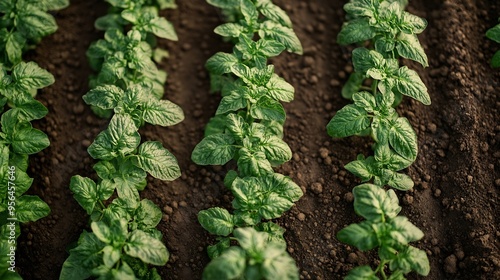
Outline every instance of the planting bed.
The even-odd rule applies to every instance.
[[[500,4],[493,0],[412,0],[408,11],[428,20],[429,26],[419,38],[428,54],[430,67],[425,69],[409,61],[427,86],[433,103],[428,107],[406,97],[398,109],[400,115],[407,117],[417,132],[420,152],[416,162],[406,171],[416,183],[413,190],[406,193],[399,192],[404,214],[425,233],[425,237],[414,245],[427,251],[431,265],[430,275],[426,279],[500,279],[500,211],[499,207],[500,179],[500,70],[491,69],[488,62],[500,45],[484,38],[486,30],[495,25],[500,14]],[[363,253],[338,241],[334,235],[346,225],[361,220],[353,211],[351,189],[359,182],[342,167],[360,153],[369,154],[371,142],[367,138],[355,137],[333,140],[326,133],[326,125],[336,111],[349,102],[340,96],[341,87],[352,70],[350,55],[352,47],[340,47],[335,39],[344,20],[343,1],[320,0],[302,1],[276,0],[289,14],[304,48],[304,56],[284,54],[272,60],[277,72],[296,88],[296,100],[286,105],[285,139],[293,151],[293,159],[279,168],[279,172],[291,177],[306,193],[293,209],[276,221],[287,229],[285,236],[290,254],[296,261],[304,279],[341,279],[352,268],[360,264],[376,265],[373,253]],[[44,39],[28,57],[54,74],[57,83],[39,93],[39,99],[50,111],[46,118],[34,124],[50,136],[51,146],[32,158],[30,174],[36,179],[30,193],[38,195],[51,206],[51,216],[24,226],[17,255],[19,272],[26,279],[57,279],[62,264],[68,255],[66,249],[87,226],[88,217],[73,198],[69,188],[71,175],[93,176],[93,161],[85,150],[109,122],[95,116],[81,98],[88,90],[87,79],[91,71],[84,55],[90,43],[103,36],[93,28],[94,19],[106,13],[107,4],[96,0],[74,0],[67,9],[55,14],[59,27],[57,33]],[[167,128],[147,126],[140,129],[146,140],[159,140],[178,158],[183,177],[173,182],[153,180],[141,194],[162,208],[164,216],[159,226],[172,258],[159,272],[164,279],[200,279],[203,268],[209,261],[205,249],[213,240],[197,221],[196,215],[201,210],[216,206],[230,207],[231,198],[222,183],[223,177],[232,167],[203,167],[195,165],[190,159],[193,148],[202,139],[204,126],[217,109],[219,99],[209,95],[209,78],[203,66],[206,60],[217,51],[231,49],[212,30],[222,22],[221,13],[203,0],[178,1],[178,9],[168,11],[166,15],[175,25],[180,42],[159,41],[172,55],[161,67],[169,73],[165,96],[183,108],[187,119],[178,125]],[[409,279],[421,279],[412,274]]]

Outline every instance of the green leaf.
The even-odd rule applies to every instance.
[[[294,98],[294,87],[282,78],[275,74],[273,74],[273,75],[266,86],[267,90],[268,88],[267,94],[272,98],[277,101],[289,102],[293,100]]]
[[[399,205],[399,201],[393,190],[386,191],[375,185],[369,184],[364,184],[357,186],[353,189],[354,199],[354,206],[356,213],[371,222],[378,222],[383,221],[386,219],[391,219],[397,216],[401,209]]]
[[[248,128],[248,125],[242,117],[238,115],[234,114],[228,114],[226,118],[227,122],[226,123],[226,128],[234,137],[240,141],[242,141],[245,136],[246,136]]]
[[[263,14],[265,17],[286,27],[292,28],[292,23],[289,17],[285,11],[278,6],[269,1],[258,8],[259,12]]]
[[[147,103],[143,104],[143,117],[145,121],[149,123],[154,125],[167,126],[171,126],[179,123],[184,120],[184,114],[182,109],[176,104],[170,101],[166,100],[154,100],[150,99]]]
[[[250,25],[255,22],[257,21],[259,15],[255,5],[252,0],[240,0],[240,10],[246,23]]]
[[[264,257],[265,261],[262,263],[262,267],[261,271],[265,279],[274,279],[299,280],[299,272],[294,260],[285,252],[283,247],[274,243],[272,243],[265,249],[264,253]]]
[[[359,160],[353,161],[344,166],[344,168],[362,180],[362,182],[366,182],[368,181],[374,176],[373,171],[373,158],[369,157],[368,159],[364,160]]]
[[[486,33],[486,37],[498,43],[500,43],[500,24],[497,25],[489,29]]]
[[[266,242],[266,233],[258,232],[254,229],[250,227],[246,228],[239,228],[235,229],[234,233],[234,237],[235,237],[239,244],[245,251],[256,252],[265,248]]]
[[[35,7],[26,6],[27,8],[19,11],[16,22],[17,27],[20,32],[26,37],[30,39],[37,40],[41,39],[41,38],[53,33],[57,30],[57,25],[55,20],[53,16]]]
[[[365,48],[361,47],[353,50],[352,55],[353,64],[355,71],[364,75],[371,69],[373,68],[381,70],[381,66],[384,60],[383,56],[379,53],[373,50],[369,50]]]
[[[272,39],[282,44],[288,51],[293,52],[299,54],[303,54],[303,49],[299,39],[292,29],[288,27],[281,25],[271,21],[265,21],[261,27],[261,31],[259,31],[259,36]]]
[[[89,105],[96,106],[100,108],[105,110],[109,109],[113,109],[118,106],[118,102],[122,99],[124,95],[124,91],[120,88],[114,85],[103,85],[90,90],[88,93],[83,96],[84,101]]]
[[[274,136],[275,137],[270,137],[263,139],[259,146],[262,152],[263,151],[265,155],[267,160],[276,166],[280,165],[288,161],[292,158],[292,152],[289,146],[283,140],[279,138]]]
[[[414,131],[409,122],[407,118],[400,117],[393,123],[389,132],[389,142],[391,146],[398,154],[407,159],[414,161],[416,158],[418,151],[418,145],[416,133]]]
[[[351,270],[344,280],[379,280],[379,279],[376,275],[376,273],[369,267],[371,266],[363,265],[365,266],[360,266],[355,268]]]
[[[370,120],[367,112],[363,109],[357,106],[352,104],[348,104],[343,108],[339,110],[328,124],[327,129],[328,134],[333,137],[340,138],[354,135],[361,132],[366,129],[370,126]]]
[[[267,222],[265,223],[260,223],[254,227],[257,231],[264,232],[268,234],[268,238],[267,241],[270,242],[277,243],[281,243],[285,245],[286,248],[286,242],[284,238],[285,229],[278,225],[272,222]]]
[[[244,27],[238,24],[234,23],[225,23],[216,27],[214,31],[215,33],[224,37],[230,37],[235,38],[239,37],[242,32],[244,31]]]
[[[153,19],[148,23],[148,24],[144,26],[144,30],[148,32],[150,32],[161,38],[163,38],[174,41],[178,41],[178,37],[175,31],[173,24],[164,18],[162,17],[157,17]]]
[[[417,241],[423,238],[424,234],[419,228],[414,225],[405,217],[398,216],[390,221],[392,228],[389,233],[392,240],[405,245],[411,243],[409,242]]]
[[[491,64],[492,67],[496,68],[500,67],[500,51],[497,51],[494,55],[492,59],[490,64]]]
[[[231,9],[238,8],[239,6],[239,1],[229,0],[207,0],[207,3],[216,7],[224,9]]]
[[[25,195],[16,198],[16,216],[18,221],[22,223],[30,222],[39,220],[41,218],[48,216],[50,212],[50,207],[43,201],[37,196]]]
[[[112,268],[119,260],[121,256],[121,250],[114,248],[110,245],[107,246],[102,249],[103,253],[103,259],[104,265],[108,267],[108,268]]]
[[[427,276],[430,271],[430,265],[425,251],[416,248],[412,246],[407,246],[403,251],[398,254],[396,258],[390,261],[389,265],[391,270],[400,270],[404,273],[409,273],[410,271],[414,271],[423,276]]]
[[[286,118],[286,114],[284,109],[282,105],[277,101],[263,95],[256,103],[251,106],[250,113],[253,118],[262,120],[277,121],[283,123]]]
[[[234,144],[235,140],[232,136],[225,134],[214,134],[206,137],[196,146],[193,152],[191,157],[194,162],[200,165],[224,165],[233,158],[236,152],[236,148]]]
[[[30,121],[40,119],[44,117],[48,112],[48,110],[43,104],[38,101],[34,100],[33,100],[28,101],[28,102],[16,105],[16,107],[12,109],[21,121]]]
[[[80,236],[77,247],[70,250],[70,255],[66,261],[64,262],[60,276],[60,280],[81,280],[86,279],[92,276],[91,270],[90,268],[96,267],[102,263],[102,257],[101,250],[104,248],[105,244],[100,241],[95,234],[84,231]]]
[[[347,3],[343,7],[346,12],[350,15],[354,17],[373,17],[375,12],[376,12],[379,5],[379,1],[365,0],[352,0]]]
[[[372,227],[372,221],[364,221],[358,224],[352,224],[343,229],[338,232],[337,236],[338,240],[344,243],[354,246],[359,249],[363,251],[367,251],[372,249],[378,246],[378,241],[377,234]]]
[[[355,72],[351,73],[351,74],[346,82],[342,88],[342,97],[348,99],[352,99],[352,96],[360,90],[364,80],[365,80],[365,76],[364,73]]]
[[[124,248],[125,253],[133,257],[139,258],[144,262],[148,264],[156,265],[161,266],[165,265],[169,258],[169,253],[167,249],[163,243],[159,240],[151,237],[142,231],[140,230],[134,230],[131,234]]]
[[[202,227],[206,230],[212,234],[222,236],[227,236],[233,232],[234,225],[233,221],[233,217],[226,209],[215,207],[216,208],[211,208],[207,210],[203,210],[198,213],[198,220]]]
[[[419,34],[423,32],[427,26],[427,22],[426,20],[422,18],[407,12],[403,12],[402,15],[402,22],[399,24],[403,27],[403,31],[407,34]]]
[[[233,54],[218,52],[210,58],[207,61],[205,65],[206,69],[212,74],[216,75],[220,75],[228,73],[231,73],[231,67],[238,63],[238,61],[237,57]]]
[[[115,114],[111,120],[107,129],[99,134],[95,140],[88,149],[89,154],[95,159],[108,160],[121,156],[124,156],[134,151],[140,143],[140,135],[137,128],[129,115],[119,114]]]
[[[258,211],[259,215],[266,219],[271,219],[279,217],[286,211],[288,211],[292,206],[303,194],[301,189],[289,178],[280,174],[274,173],[269,173],[268,175],[260,177],[246,177],[242,179],[236,178],[233,183],[231,189],[235,198],[233,202],[233,207],[241,212],[251,212]]]
[[[357,18],[344,23],[340,32],[337,37],[337,42],[342,45],[346,45],[363,42],[371,39],[375,36],[376,32],[370,24],[368,18]]]
[[[70,189],[73,193],[75,199],[86,212],[90,215],[94,210],[96,203],[100,200],[97,191],[97,187],[94,181],[89,178],[82,177],[78,175],[71,177],[70,185]]]
[[[225,114],[229,112],[235,112],[240,109],[247,107],[247,99],[240,93],[234,90],[231,94],[223,97],[217,109],[216,114],[217,115]]]
[[[395,172],[394,172],[393,176],[389,181],[387,184],[392,187],[399,190],[405,191],[409,190],[413,188],[414,184],[413,180],[408,175]]]
[[[406,66],[403,66],[397,71],[395,79],[395,88],[398,92],[402,94],[413,98],[421,102],[425,105],[430,105],[431,101],[425,85],[415,71],[410,69]]]
[[[226,280],[237,279],[242,276],[245,270],[246,266],[246,253],[242,248],[238,247],[230,247],[224,251],[221,255],[212,260],[205,268],[203,272],[203,280]]]
[[[5,45],[5,51],[8,58],[12,65],[15,65],[21,62],[22,58],[22,52],[25,46],[26,42],[26,38],[19,32],[12,32],[4,35]]]
[[[400,33],[397,39],[396,44],[396,49],[399,55],[405,58],[413,60],[420,63],[424,67],[428,67],[428,60],[425,51],[418,40],[417,36],[412,34]]]
[[[48,86],[54,83],[55,80],[52,74],[38,66],[35,62],[30,62],[26,63],[22,62],[15,66],[12,72],[12,78],[17,87],[24,89],[40,89]]]
[[[361,108],[362,108],[369,113],[373,112],[377,106],[376,101],[374,96],[368,92],[364,91],[356,93],[352,96],[355,105]]]
[[[160,208],[150,200],[144,199],[140,201],[139,206],[136,211],[134,219],[139,224],[138,228],[142,230],[146,230],[154,228],[158,225],[162,218],[162,212]]]
[[[159,179],[164,180],[172,181],[181,176],[181,172],[176,159],[168,150],[164,148],[160,142],[154,141],[148,141],[140,145],[137,154],[134,158],[134,164],[139,167],[143,169],[149,173],[154,177]]]
[[[230,247],[230,238],[228,237],[224,237],[226,238],[218,238],[220,241],[214,245],[211,245],[207,247],[207,252],[209,256],[210,259],[214,259],[221,255],[224,251]]]
[[[239,157],[237,163],[238,167],[238,171],[241,172],[241,176],[261,176],[268,173],[273,172],[270,162],[266,158],[265,154],[262,152],[254,152],[250,151],[246,148],[242,148],[239,152]]]
[[[16,125],[16,130],[9,136],[9,141],[12,146],[13,151],[20,154],[35,154],[48,147],[50,144],[49,140],[46,134],[39,130],[33,128],[29,122],[21,122]]]

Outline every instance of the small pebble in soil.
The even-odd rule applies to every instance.
[[[355,253],[351,252],[351,254],[350,252],[347,258],[347,262],[352,263],[350,264],[355,264],[357,262],[358,258],[358,257]]]
[[[441,190],[440,189],[436,189],[434,193],[435,198],[436,197],[440,197],[441,194]]]
[[[468,184],[473,183],[473,176],[469,175],[467,175],[467,182],[470,183]]]
[[[446,273],[454,274],[457,273],[457,258],[456,256],[452,254],[445,259],[444,264],[444,269]]]
[[[317,194],[321,194],[323,192],[323,188],[321,184],[316,182],[312,184],[311,188],[313,192],[313,193]]]
[[[84,148],[88,148],[91,144],[90,140],[87,139],[83,139],[81,143]]]
[[[304,213],[300,213],[297,215],[297,219],[301,221],[304,221],[306,217]]]
[[[354,198],[352,193],[350,192],[346,193],[344,196],[344,200],[349,203],[353,202]]]

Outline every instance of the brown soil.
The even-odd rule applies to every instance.
[[[410,120],[418,134],[420,153],[417,161],[407,171],[417,184],[411,192],[399,194],[405,215],[425,232],[425,238],[415,245],[426,250],[431,263],[431,274],[425,279],[500,279],[500,224],[498,200],[500,185],[500,98],[498,93],[500,70],[492,70],[487,63],[499,46],[482,36],[500,17],[500,5],[494,0],[412,0],[408,10],[428,20],[429,26],[420,38],[429,56],[430,68],[424,69],[411,62],[410,67],[417,70],[428,87],[433,103],[428,107],[407,99],[399,106],[399,112]],[[276,0],[290,15],[305,49],[304,56],[286,54],[274,59],[277,71],[296,87],[296,99],[286,106],[288,117],[285,127],[285,138],[294,152],[293,160],[278,170],[302,186],[306,195],[278,223],[285,227],[290,252],[297,262],[303,279],[341,279],[353,267],[360,264],[376,264],[374,252],[364,253],[338,242],[334,235],[347,224],[361,220],[353,212],[351,189],[358,183],[357,179],[343,169],[343,165],[354,159],[358,153],[370,154],[370,141],[365,138],[332,139],[327,136],[325,126],[334,113],[348,103],[340,97],[340,89],[350,71],[350,48],[340,47],[334,40],[344,19],[343,1],[322,0],[296,1]],[[40,195],[52,208],[51,216],[24,227],[18,252],[18,269],[25,279],[57,279],[63,262],[68,255],[66,249],[87,226],[88,217],[71,196],[68,186],[71,175],[92,175],[92,161],[85,149],[108,122],[93,115],[80,97],[87,92],[87,77],[91,73],[84,54],[90,43],[103,35],[92,28],[94,20],[106,12],[106,4],[96,0],[74,0],[69,8],[55,14],[60,27],[57,33],[45,39],[27,58],[36,61],[56,75],[56,84],[39,94],[39,98],[50,110],[49,116],[35,125],[48,132],[52,145],[32,159],[31,173],[36,180],[31,192]],[[174,127],[166,128],[147,126],[141,130],[144,139],[162,141],[177,157],[183,172],[182,178],[170,184],[153,179],[141,196],[151,199],[163,209],[164,217],[159,227],[172,256],[168,264],[159,270],[164,279],[200,279],[203,268],[208,261],[204,248],[213,241],[197,222],[196,215],[199,210],[218,205],[228,206],[231,199],[221,182],[228,167],[197,167],[190,159],[190,153],[202,137],[204,126],[216,110],[220,97],[208,94],[209,84],[203,65],[214,52],[231,50],[212,30],[221,22],[220,13],[203,0],[179,1],[179,9],[165,13],[176,26],[180,42],[160,42],[170,50],[171,56],[163,67],[170,75],[165,97],[181,105],[186,114],[186,121]],[[409,279],[423,279],[412,274]]]

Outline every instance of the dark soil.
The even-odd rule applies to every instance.
[[[425,69],[414,63],[407,64],[417,70],[428,87],[433,103],[428,107],[407,98],[398,108],[400,114],[408,118],[419,135],[420,151],[417,161],[406,171],[417,184],[411,192],[399,194],[404,214],[424,231],[426,237],[414,245],[427,251],[431,264],[431,273],[426,279],[500,279],[500,212],[499,207],[500,173],[500,97],[499,93],[500,71],[489,68],[489,59],[500,46],[484,37],[485,31],[497,23],[500,12],[500,4],[493,0],[412,0],[409,11],[427,19],[430,25],[420,38],[429,57],[430,67]],[[297,262],[303,279],[341,279],[351,269],[360,264],[377,265],[374,252],[364,253],[339,242],[334,235],[346,225],[361,220],[353,212],[351,189],[360,182],[342,167],[360,153],[371,154],[369,138],[354,138],[333,140],[327,136],[325,126],[334,114],[348,102],[340,97],[341,86],[352,69],[350,62],[351,48],[341,47],[334,41],[344,19],[343,1],[322,0],[296,1],[276,0],[290,15],[306,53],[302,56],[285,54],[273,60],[278,72],[296,87],[296,99],[286,106],[288,116],[285,128],[285,138],[294,153],[293,159],[277,171],[289,176],[303,188],[305,195],[289,213],[276,221],[287,229],[286,236],[291,254]],[[54,15],[60,27],[57,33],[45,39],[27,58],[36,61],[56,75],[56,83],[39,94],[39,98],[50,110],[49,116],[35,125],[48,133],[52,143],[50,147],[32,158],[31,174],[36,180],[31,192],[40,195],[52,208],[51,216],[24,226],[18,253],[18,268],[24,279],[58,279],[61,266],[68,255],[66,249],[87,226],[88,217],[72,197],[68,187],[72,175],[93,176],[92,161],[85,149],[108,122],[93,115],[80,97],[87,92],[87,77],[91,73],[84,54],[91,42],[103,36],[93,28],[94,19],[106,13],[106,4],[96,0],[74,0],[70,7]],[[231,49],[211,30],[221,22],[220,13],[203,0],[179,1],[179,9],[165,13],[178,29],[179,42],[161,42],[172,54],[162,67],[170,74],[165,96],[185,109],[186,119],[181,124],[168,128],[146,126],[141,131],[144,139],[160,141],[177,156],[184,175],[174,183],[152,180],[142,196],[152,200],[164,210],[164,216],[159,228],[172,255],[168,264],[159,270],[164,279],[199,279],[208,259],[204,248],[214,240],[197,224],[197,211],[216,205],[230,205],[231,198],[223,186],[222,179],[229,167],[200,167],[190,161],[190,152],[202,138],[204,126],[216,110],[220,97],[209,94],[209,83],[203,64],[213,53]],[[409,279],[422,279],[412,274]]]

